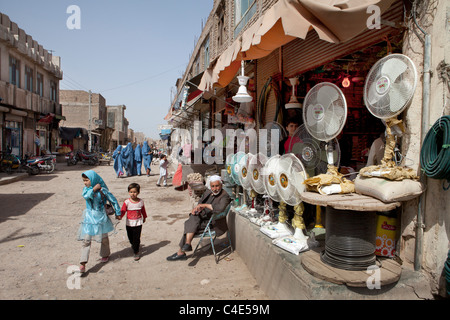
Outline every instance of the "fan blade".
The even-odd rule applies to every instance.
[[[389,92],[390,102],[390,109],[393,113],[397,113],[401,111],[408,101],[411,95],[412,88],[412,84],[407,81],[402,81],[399,83],[393,83]]]
[[[367,93],[367,100],[371,106],[376,105],[383,96],[377,93],[376,88],[376,82],[372,82],[370,85],[370,86]]]
[[[309,127],[310,127],[314,126],[317,122],[317,119],[315,115],[315,109],[314,104],[311,104],[307,106],[306,115],[306,122]]]
[[[306,185],[302,182],[305,180],[305,176],[304,172],[295,172],[293,173],[294,179],[294,183],[293,183],[296,189],[299,193],[305,192],[306,188]]]
[[[332,108],[332,106],[330,106],[328,110],[325,112],[324,121],[323,119],[325,133],[330,137],[336,135],[339,131],[341,127],[343,117],[345,112],[343,108],[342,107],[338,107]]]
[[[322,105],[325,109],[333,102],[337,99],[339,98],[339,94],[335,88],[331,86],[327,85],[320,87],[317,93],[317,102]]]
[[[381,68],[381,71],[382,75],[386,76],[390,79],[391,83],[391,85],[395,82],[399,75],[400,75],[407,70],[407,66],[401,59],[395,58],[390,58],[384,62]]]

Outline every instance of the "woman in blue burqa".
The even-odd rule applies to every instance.
[[[113,156],[114,162],[114,169],[117,175],[117,177],[119,177],[124,174],[123,167],[123,159],[121,154],[122,150],[122,146],[120,144],[113,153],[112,158]]]
[[[143,148],[142,147],[143,161],[144,167],[146,171],[147,176],[150,176],[151,166],[152,159],[153,155],[152,150],[148,144],[148,142],[146,141],[144,141]]]
[[[134,168],[133,170],[134,164],[134,151],[131,142],[129,142],[122,152],[123,163],[127,174],[127,177],[132,176],[133,176]]]
[[[136,174],[140,176],[141,175],[142,159],[143,161],[142,153],[142,149],[140,144],[137,144],[137,145],[134,151],[134,158],[135,162]]]
[[[107,215],[104,207],[107,199],[112,204],[116,216],[121,216],[120,208],[117,200],[114,196],[108,189],[102,178],[94,170],[88,170],[82,174],[84,186],[82,195],[86,202],[86,208],[83,212],[82,219],[78,232],[78,240],[83,241],[80,262],[80,271],[84,272],[86,263],[88,262],[89,254],[92,240],[101,243],[100,254],[103,262],[107,262],[110,254],[108,233],[113,231],[114,227],[110,219]]]

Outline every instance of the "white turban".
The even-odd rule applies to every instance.
[[[222,183],[221,177],[218,175],[213,175],[209,177],[209,182],[212,183],[210,182],[220,181]]]

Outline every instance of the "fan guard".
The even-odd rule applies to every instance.
[[[278,193],[276,179],[276,174],[280,156],[281,155],[277,154],[268,159],[263,169],[263,178],[266,193],[273,201],[280,202],[281,198]]]
[[[248,171],[250,176],[250,181],[253,189],[259,194],[263,194],[266,192],[264,184],[264,166],[268,160],[267,156],[261,153],[258,153],[249,159]]]
[[[326,173],[328,165],[328,161],[326,152],[327,148],[327,143],[319,140],[315,139],[306,129],[303,123],[295,132],[290,141],[289,149],[302,163],[308,172],[317,168],[316,173]],[[333,151],[333,161],[332,165],[339,167],[340,161],[340,147],[337,139],[336,138],[328,142],[331,146]]]
[[[300,194],[304,192],[306,188],[305,184],[302,183],[307,177],[304,167],[302,163],[296,156],[291,153],[281,156],[278,162],[276,174],[277,189],[280,196],[283,201],[289,205],[295,206],[302,202]]]
[[[329,141],[337,137],[342,130],[345,124],[347,116],[347,106],[345,97],[341,90],[333,83],[323,82],[316,85],[308,91],[304,101],[303,114],[303,119],[307,130],[312,136],[321,141]]]
[[[367,108],[371,114],[380,119],[388,119],[397,116],[408,106],[412,99],[417,83],[417,71],[414,63],[408,56],[401,54],[389,54],[376,62],[372,67],[367,75],[364,87],[364,101]]]
[[[251,176],[250,172],[248,168],[250,159],[253,158],[253,154],[244,154],[246,155],[242,156],[238,164],[239,166],[239,180],[242,187],[246,190],[250,190],[252,189],[251,182]]]

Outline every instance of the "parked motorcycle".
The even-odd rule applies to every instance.
[[[65,157],[68,166],[72,165],[76,165],[78,162],[78,160],[76,155],[77,154],[72,151],[68,153],[66,153]]]
[[[78,161],[83,162],[81,163],[91,165],[95,165],[99,164],[99,160],[97,155],[94,153],[89,153],[85,151],[81,150],[78,150],[76,153],[76,157]]]
[[[27,163],[30,168],[30,174],[37,174],[36,171],[36,167],[38,173],[42,172],[51,173],[54,171],[56,164],[56,156],[52,155],[47,155],[43,156],[37,157],[27,160]]]

